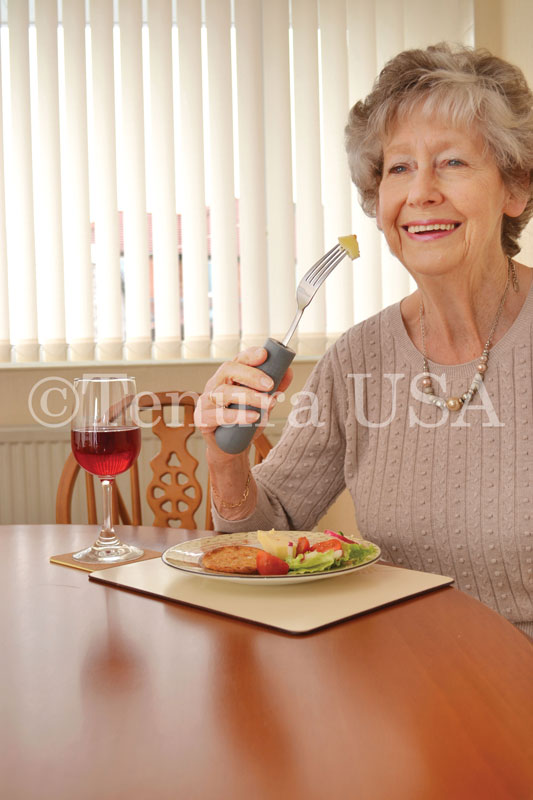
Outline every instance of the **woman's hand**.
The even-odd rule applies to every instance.
[[[267,393],[272,390],[273,380],[257,367],[267,359],[268,353],[264,347],[246,349],[238,354],[233,361],[223,363],[209,380],[198,400],[194,416],[195,424],[204,437],[211,456],[219,453],[223,461],[236,456],[230,456],[219,449],[213,432],[222,424],[248,424],[256,422],[260,416],[258,412],[245,409],[227,408],[231,404],[252,406],[263,411],[263,420],[255,433],[254,439],[265,426],[280,393],[288,387],[292,380],[292,369],[288,369],[281,382],[277,391],[272,396]]]
[[[264,427],[280,393],[288,387],[292,379],[292,369],[288,369],[282,380],[276,393],[268,395],[273,386],[273,380],[257,367],[265,361],[268,355],[266,348],[248,348],[239,353],[233,361],[223,363],[207,383],[197,403],[194,416],[195,424],[202,434],[206,443],[207,459],[215,505],[222,517],[231,520],[244,519],[254,511],[257,500],[257,488],[250,471],[247,448],[244,452],[234,455],[225,453],[218,447],[214,433],[220,424],[249,424],[257,421],[261,415],[257,412],[239,408],[229,409],[229,404],[249,405],[262,410],[265,414],[254,435],[255,439]]]

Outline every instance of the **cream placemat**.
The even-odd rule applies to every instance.
[[[449,577],[377,564],[352,573],[325,580],[306,582],[301,585],[275,586],[251,586],[185,574],[164,564],[161,560],[151,560],[108,569],[100,573],[93,573],[88,577],[92,581],[126,588],[153,596],[164,598],[279,629],[291,633],[306,633],[336,622],[451,583],[453,579]]]

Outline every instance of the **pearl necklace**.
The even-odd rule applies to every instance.
[[[490,345],[504,307],[511,279],[515,293],[519,291],[518,281],[514,262],[509,257],[507,279],[504,291],[481,356],[477,365],[473,380],[469,389],[459,397],[441,398],[434,393],[426,350],[425,338],[424,309],[422,301],[419,307],[420,327],[422,343],[423,365],[424,376],[422,382],[423,391],[427,396],[428,400],[439,408],[451,411],[459,411],[463,405],[469,403],[483,381],[488,364]]]

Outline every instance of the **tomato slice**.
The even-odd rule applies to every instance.
[[[295,555],[303,554],[311,549],[309,541],[307,537],[303,536],[298,538],[297,546]]]
[[[263,550],[259,550],[257,556],[257,569],[260,575],[282,575],[288,573],[289,569],[289,566],[287,562]]]
[[[341,548],[340,542],[336,539],[329,539],[327,540],[318,542],[311,547],[311,550],[319,552],[326,552],[330,550],[340,550]]]

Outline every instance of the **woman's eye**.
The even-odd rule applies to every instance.
[[[453,158],[446,161],[447,165],[452,167],[457,166],[464,166],[464,162],[462,160]]]
[[[392,174],[400,174],[406,171],[407,169],[406,165],[400,164],[396,165],[393,165],[393,166],[389,168],[389,173]]]

